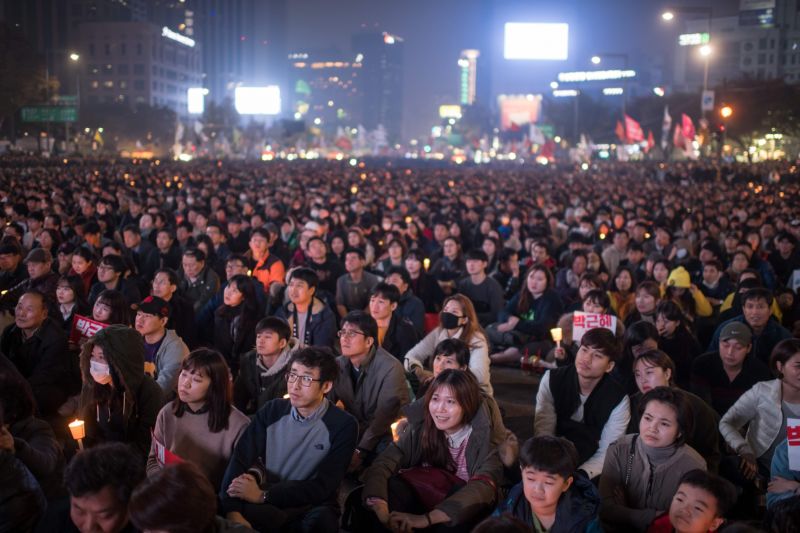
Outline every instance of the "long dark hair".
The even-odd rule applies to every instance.
[[[208,420],[209,432],[217,433],[228,428],[231,411],[232,395],[231,376],[229,368],[224,358],[218,351],[205,348],[200,348],[190,353],[186,359],[182,362],[181,371],[200,372],[211,378],[206,397],[206,405],[209,413]],[[180,418],[189,407],[177,397],[172,402],[173,414]]]
[[[89,305],[86,296],[85,288],[81,277],[77,275],[64,275],[59,278],[56,286],[68,286],[75,296],[75,310],[89,309]]]
[[[130,326],[130,314],[128,305],[123,294],[117,290],[109,289],[104,289],[98,296],[94,304],[101,302],[111,308],[111,314],[107,322],[110,325],[116,324]]]
[[[239,311],[238,315],[240,319],[238,327],[239,332],[245,332],[254,329],[257,322],[261,314],[255,288],[254,280],[248,276],[243,274],[239,274],[234,276],[228,281],[228,285],[235,284],[237,289],[243,296],[243,301],[238,307]]]
[[[552,288],[554,281],[553,275],[549,268],[543,265],[538,264],[534,264],[525,272],[524,277],[521,281],[520,296],[517,308],[517,311],[521,314],[527,313],[531,306],[533,301],[533,296],[528,289],[527,282],[528,278],[532,273],[537,271],[545,274],[547,281],[547,285],[546,290]]]
[[[476,415],[480,406],[481,400],[480,386],[472,373],[453,369],[446,369],[434,379],[427,391],[424,398],[424,419],[421,439],[422,443],[422,460],[428,464],[455,472],[455,466],[448,446],[446,434],[437,429],[429,408],[432,397],[441,387],[447,387],[451,390],[463,412],[462,422],[470,422]]]

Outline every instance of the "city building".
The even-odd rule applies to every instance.
[[[459,60],[458,59],[460,86],[460,105],[474,105],[477,94],[477,75],[478,71],[477,64],[480,54],[479,50],[472,49],[462,50]]]
[[[353,51],[362,66],[358,75],[360,88],[360,111],[363,125],[369,130],[375,130],[380,124],[384,127],[391,143],[399,142],[402,138],[403,96],[403,38],[387,32],[359,33],[352,38]]]
[[[340,128],[351,129],[357,127],[361,121],[361,96],[359,75],[362,69],[361,57],[343,54],[337,50],[325,50],[321,51],[295,52],[288,55],[290,67],[290,107],[288,114],[297,120],[304,120],[310,125],[314,125],[328,136],[335,135]]]
[[[81,26],[81,37],[79,51],[85,75],[81,76],[81,100],[89,105],[113,103],[142,104],[167,107],[173,110],[180,116],[187,115],[187,90],[191,87],[202,87],[202,74],[198,46],[195,41],[166,27],[159,27],[149,22],[83,22]]]

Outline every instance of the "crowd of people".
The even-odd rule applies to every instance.
[[[800,408],[800,187],[797,168],[789,162],[727,166],[710,163],[600,163],[587,166],[458,166],[410,164],[397,161],[258,163],[227,161],[79,160],[8,156],[0,159],[0,200],[4,222],[0,254],[0,532],[265,531],[448,531],[625,532],[788,531],[800,529],[800,466],[794,463]],[[491,370],[501,366],[530,374],[532,419],[524,436],[511,431]]]

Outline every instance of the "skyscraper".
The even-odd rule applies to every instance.
[[[458,63],[460,71],[460,101],[461,105],[471,105],[475,103],[477,92],[477,62],[480,52],[474,49],[462,50]]]
[[[361,98],[361,115],[362,123],[368,130],[374,130],[381,124],[386,130],[390,143],[399,142],[402,137],[403,91],[403,38],[386,32],[356,34],[352,39],[353,51],[357,59],[362,65],[361,71],[358,76]]]

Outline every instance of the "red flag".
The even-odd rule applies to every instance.
[[[673,136],[673,144],[676,149],[686,150],[685,139],[683,135],[682,130],[680,125],[676,125]]]
[[[515,132],[517,132],[521,130],[521,129],[520,125],[515,122],[512,121],[510,125],[510,131]]]
[[[551,139],[547,139],[540,152],[540,157],[544,157],[548,159],[548,160],[552,160],[554,156],[555,152],[556,146],[555,142]]]
[[[682,134],[685,139],[690,143],[695,140],[696,134],[696,130],[691,118],[685,114],[682,114]]]
[[[640,142],[644,140],[644,134],[642,129],[639,123],[632,118],[626,114],[624,115],[625,123],[625,133],[627,138],[629,142]]]
[[[344,151],[351,151],[353,147],[352,142],[346,136],[342,136],[335,140],[335,145],[339,148]]]
[[[625,131],[624,127],[620,121],[617,121],[615,131],[616,134],[622,143],[626,143]]]
[[[649,130],[647,138],[647,143],[645,149],[645,153],[648,153],[655,145],[654,137],[652,132],[653,131]]]

